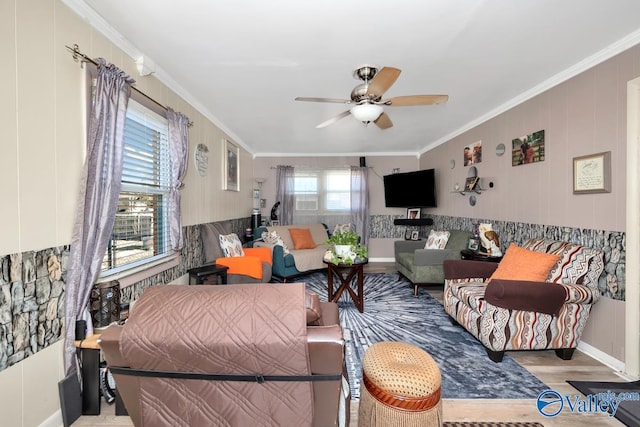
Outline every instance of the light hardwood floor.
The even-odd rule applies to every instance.
[[[538,413],[535,399],[443,399],[444,420],[448,421],[536,421],[547,427],[600,426],[623,426],[623,424],[605,414],[573,414],[565,408],[561,414],[553,418],[546,418]],[[552,389],[563,395],[568,394],[574,395],[581,394],[565,381],[570,380],[617,381],[623,382],[628,380],[607,366],[577,350],[571,360],[565,361],[557,357],[554,351],[508,352],[509,355]],[[129,417],[115,416],[115,406],[106,405],[103,400],[101,416],[81,416],[72,426],[133,426]],[[379,272],[396,273],[392,263],[372,263],[367,266],[366,272]],[[437,301],[442,301],[442,287],[420,287],[420,292],[429,292]],[[358,402],[351,402],[351,426],[357,426]]]

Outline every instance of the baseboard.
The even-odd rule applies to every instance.
[[[62,414],[61,410],[58,410],[55,412],[40,424],[39,423],[39,427],[59,427],[63,426],[63,421]]]
[[[381,263],[385,262],[385,263],[389,262],[393,263],[395,262],[395,258],[369,258],[369,262],[371,263],[375,263],[377,262]]]
[[[589,344],[581,341],[576,348],[579,350],[618,372],[619,374],[624,375],[625,367],[625,363],[619,360]]]

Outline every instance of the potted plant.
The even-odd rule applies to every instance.
[[[336,231],[325,243],[330,245],[331,258],[330,261],[336,264],[340,263],[351,264],[358,261],[363,262],[368,256],[368,252],[366,246],[360,244],[360,237],[355,231]]]

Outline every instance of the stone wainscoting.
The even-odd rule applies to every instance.
[[[555,240],[566,241],[582,245],[601,249],[604,254],[605,268],[599,280],[599,288],[601,295],[612,299],[625,301],[626,236],[624,232],[587,229],[559,226],[474,218],[429,215],[423,216],[434,220],[433,226],[415,227],[395,226],[392,221],[397,218],[405,218],[401,215],[372,215],[370,223],[370,238],[404,238],[406,228],[420,230],[421,237],[425,237],[431,229],[441,230],[452,229],[473,230],[475,224],[484,223],[491,223],[493,229],[498,233],[503,252],[512,242],[521,245],[530,238],[546,238]]]
[[[121,289],[120,300],[121,305],[129,303],[138,299],[144,290],[149,287],[156,285],[169,283],[186,274],[189,269],[203,265],[205,261],[204,257],[203,248],[199,225],[184,227],[184,246],[181,252],[181,264],[177,266],[132,285],[125,288]],[[250,226],[250,218],[242,218],[225,221],[231,224],[230,228],[241,238],[246,228]]]
[[[64,310],[64,293],[70,245],[52,248],[0,256],[0,371],[14,365],[63,338]],[[181,252],[182,260],[181,264],[121,290],[120,302],[127,303],[139,297],[146,288],[155,285],[170,283],[185,274],[188,269],[204,264],[202,242],[198,225],[183,227],[184,237],[184,247]],[[232,229],[240,236],[250,224],[250,217],[230,220]]]
[[[58,341],[62,335],[64,312],[64,289],[70,246],[63,246],[37,251],[31,251],[0,257],[0,370],[19,362]]]
[[[40,250],[0,256],[0,371],[27,358],[61,339],[64,315],[64,292],[70,245]],[[602,295],[617,300],[625,301],[625,233],[609,231],[471,218],[428,215],[435,223],[429,227],[410,227],[419,230],[424,238],[431,229],[462,229],[471,230],[476,223],[490,223],[500,237],[502,247],[506,248],[512,242],[520,244],[532,237],[543,237],[571,242],[602,249],[605,255],[605,270],[600,278],[599,287]],[[204,263],[199,225],[184,227],[185,245],[181,253],[182,261],[179,265],[121,290],[120,302],[125,304],[138,298],[146,288],[171,282],[186,274],[187,270]],[[372,215],[370,223],[370,238],[403,239],[407,227],[394,225],[393,220],[404,215]],[[231,220],[232,229],[240,236],[250,224],[250,217]]]

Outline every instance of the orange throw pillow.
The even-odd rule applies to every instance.
[[[522,248],[512,243],[507,250],[503,258],[489,280],[494,279],[518,280],[544,282],[548,276],[550,269],[557,263],[560,258],[558,255],[537,252]]]
[[[310,229],[307,228],[303,229],[294,228],[290,228],[289,230],[292,240],[294,244],[294,249],[313,249],[317,247],[311,235]]]

